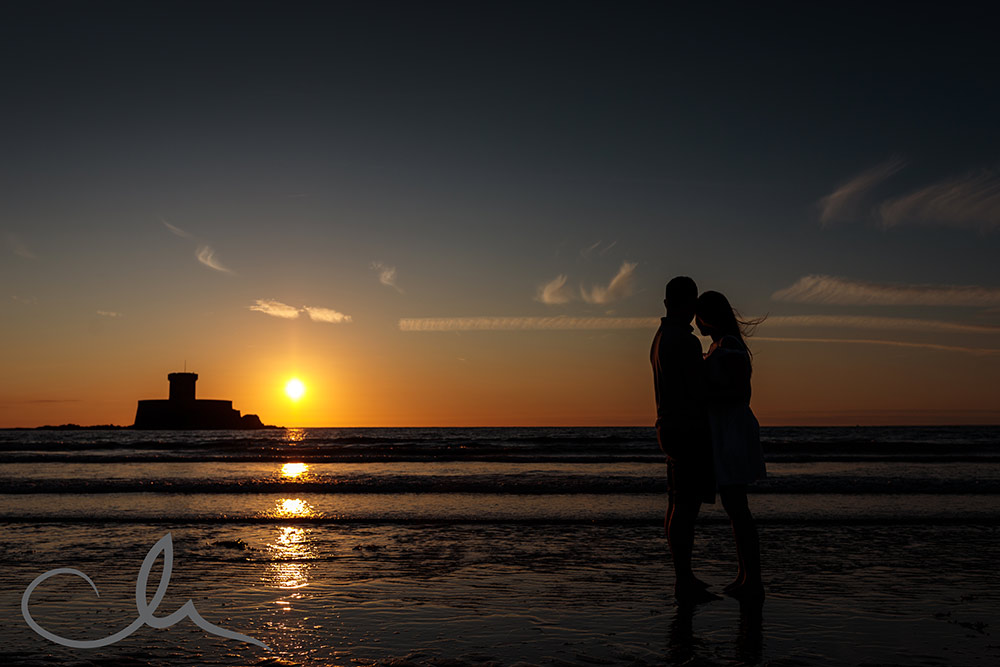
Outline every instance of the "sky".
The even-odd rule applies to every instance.
[[[132,424],[137,399],[167,397],[167,373],[185,369],[199,373],[198,397],[232,399],[235,408],[285,426],[643,425],[655,419],[648,348],[663,311],[663,286],[674,275],[693,276],[701,290],[721,290],[745,316],[768,316],[754,334],[754,410],[764,425],[1000,423],[1000,100],[996,92],[997,52],[986,11],[957,2],[927,10],[910,7],[648,3],[462,2],[342,2],[58,3],[41,1],[0,7],[0,67],[4,89],[0,148],[0,428],[56,424]],[[282,390],[291,377],[302,379],[307,394],[295,403]]]

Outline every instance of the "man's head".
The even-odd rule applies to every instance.
[[[677,276],[670,280],[666,286],[664,304],[666,308],[668,317],[689,323],[694,317],[697,305],[698,291],[695,281],[688,276]]]

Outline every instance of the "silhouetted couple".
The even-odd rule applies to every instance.
[[[724,588],[726,594],[742,599],[763,597],[758,533],[747,500],[747,485],[766,475],[759,437],[759,425],[750,408],[751,388],[751,355],[745,341],[745,327],[724,295],[709,290],[699,297],[696,284],[690,277],[675,277],[667,284],[664,303],[667,311],[654,338],[651,351],[657,413],[656,427],[658,442],[668,460],[668,501],[666,530],[675,572],[675,595],[680,603],[694,603],[720,599],[708,591],[708,585],[694,575],[691,562],[696,519],[702,503],[715,503],[716,491],[731,521],[739,564],[736,579]],[[708,353],[703,355],[700,340],[693,334],[692,319],[696,318],[699,331],[713,340]]]

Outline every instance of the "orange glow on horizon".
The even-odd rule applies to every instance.
[[[485,332],[475,335],[397,334],[387,340],[346,329],[334,346],[328,338],[298,340],[295,346],[282,347],[267,331],[249,336],[250,356],[241,356],[220,341],[207,362],[199,362],[198,398],[230,400],[242,414],[257,414],[265,424],[287,427],[286,446],[293,450],[304,435],[299,427],[647,426],[655,420],[648,352],[652,332],[618,332],[598,337],[545,332]],[[762,425],[827,425],[1000,424],[995,381],[999,357],[859,345],[818,347],[814,344],[754,340],[753,408]],[[93,384],[93,363],[39,370],[37,355],[9,359],[6,375],[18,378],[18,386],[0,387],[0,427],[31,427],[47,424],[132,424],[138,399],[165,398],[165,371],[175,370],[117,350],[127,362],[109,368],[105,382]],[[291,378],[299,380],[306,391],[296,402],[284,391]]]

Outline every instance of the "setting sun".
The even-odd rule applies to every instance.
[[[285,393],[291,400],[296,401],[300,400],[305,393],[306,389],[304,384],[298,378],[290,379],[285,386]]]

